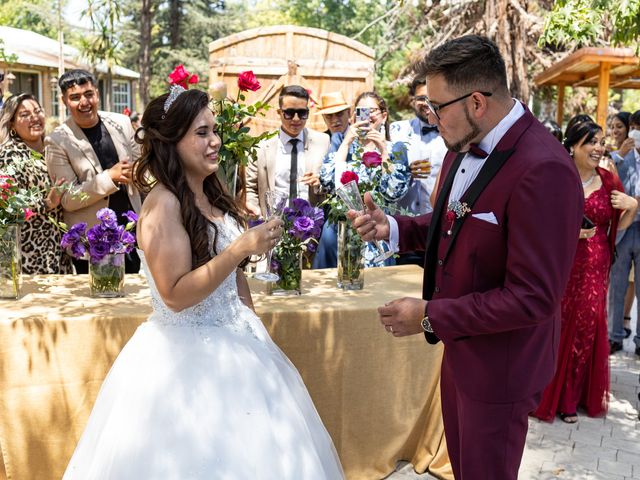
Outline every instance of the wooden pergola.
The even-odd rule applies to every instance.
[[[629,89],[640,89],[640,58],[636,56],[634,50],[629,48],[593,47],[587,47],[576,51],[550,67],[535,77],[534,81],[537,86],[554,85],[558,87],[556,120],[558,124],[562,125],[564,110],[565,87],[596,87],[598,100],[596,120],[599,125],[606,129],[606,123],[608,103],[608,93],[610,88]]]

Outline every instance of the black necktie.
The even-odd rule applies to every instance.
[[[421,135],[423,136],[431,132],[435,132],[438,133],[438,129],[436,125],[423,125],[421,129]]]
[[[291,159],[290,176],[289,180],[290,184],[289,189],[289,204],[291,205],[292,200],[297,197],[297,187],[298,151],[297,145],[299,141],[298,139],[292,139],[288,141],[292,146],[291,155]]]

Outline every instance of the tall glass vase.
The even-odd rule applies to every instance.
[[[9,225],[0,228],[0,298],[11,299],[16,299],[19,297],[22,283],[21,270],[21,258],[20,225]]]
[[[269,282],[267,285],[267,293],[271,295],[280,296],[286,296],[301,295],[301,284],[303,256],[301,251],[284,249],[275,247],[272,257],[272,268],[279,276],[279,280],[275,282]]]
[[[89,270],[90,292],[92,297],[111,298],[124,296],[125,260],[123,252],[119,254],[107,254],[100,260],[96,262],[89,261]]]
[[[338,222],[338,249],[337,270],[338,276],[337,287],[346,290],[361,290],[364,286],[364,253],[365,243],[349,223],[345,221]]]

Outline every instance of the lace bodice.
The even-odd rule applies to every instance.
[[[148,321],[163,325],[201,327],[223,327],[239,333],[247,333],[259,338],[256,322],[259,322],[253,311],[248,308],[241,300],[238,294],[237,287],[236,272],[234,271],[207,297],[199,303],[178,312],[169,309],[161,298],[154,281],[145,261],[143,252],[139,252],[150,289],[152,300],[153,314]],[[241,234],[240,228],[234,219],[226,213],[223,221],[216,222],[217,231],[216,249],[219,253],[229,246],[234,239]],[[214,226],[209,229],[210,247],[213,253],[213,244]]]

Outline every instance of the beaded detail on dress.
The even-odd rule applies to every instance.
[[[143,265],[150,289],[152,299],[151,303],[154,311],[148,321],[162,325],[192,327],[222,327],[238,333],[247,333],[259,339],[253,322],[259,321],[255,315],[241,300],[237,292],[236,272],[234,271],[207,297],[199,303],[178,312],[174,311],[167,307],[157,290],[153,279],[144,260]],[[224,221],[216,222],[217,230],[217,251],[220,252],[227,248],[241,232],[239,226],[231,216],[225,214]],[[210,246],[213,256],[213,244],[214,226],[209,226]]]

